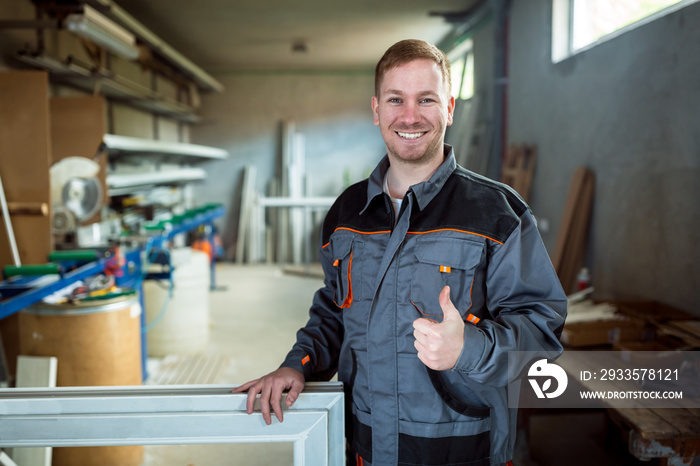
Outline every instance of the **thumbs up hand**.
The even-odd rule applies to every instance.
[[[439,301],[443,314],[443,321],[439,323],[429,318],[418,318],[413,322],[415,342],[414,346],[418,351],[418,358],[428,367],[435,370],[448,370],[454,367],[462,351],[464,343],[464,328],[465,324],[459,312],[450,300],[450,286],[445,286],[439,296]]]

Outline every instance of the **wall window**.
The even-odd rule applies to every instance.
[[[474,90],[474,59],[472,49],[472,43],[471,39],[467,39],[448,53],[448,58],[451,64],[452,88],[452,95],[457,99],[468,100],[473,96]]]
[[[553,62],[558,62],[578,52],[592,47],[599,43],[610,39],[620,34],[681,8],[699,0],[553,0],[552,55]]]

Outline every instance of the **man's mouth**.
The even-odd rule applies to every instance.
[[[412,140],[418,139],[419,138],[425,134],[425,132],[417,132],[413,133],[401,132],[395,132],[402,138]]]

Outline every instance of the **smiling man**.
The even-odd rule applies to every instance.
[[[264,421],[271,424],[271,411],[282,422],[281,397],[287,389],[286,406],[292,406],[307,381],[328,380],[336,373],[347,389],[349,464],[374,465],[492,466],[511,462],[514,441],[515,411],[508,406],[509,370],[516,373],[525,367],[508,368],[508,352],[531,352],[540,358],[557,356],[562,350],[558,340],[566,313],[566,299],[538,233],[530,209],[512,189],[456,166],[453,149],[444,143],[446,127],[451,125],[455,102],[450,93],[450,68],[442,51],[423,41],[405,40],[390,47],[377,65],[372,110],[388,152],[369,178],[347,189],[336,201],[323,223],[321,257],[325,275],[324,286],[315,295],[307,325],[297,333],[297,341],[279,370],[238,387],[234,392],[248,391],[248,410],[251,414],[258,394]]]

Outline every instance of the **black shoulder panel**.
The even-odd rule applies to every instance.
[[[507,186],[476,174],[460,167],[458,167],[448,179],[440,193],[420,212],[415,212],[411,224],[411,231],[429,231],[434,229],[449,228],[465,230],[492,238],[503,243],[519,224],[521,215],[528,210],[528,206],[517,193]]]
[[[325,218],[322,235],[322,244],[326,244],[329,240],[331,235],[337,228],[342,227],[368,232],[391,229],[393,212],[389,211],[383,195],[375,197],[367,210],[361,216],[360,213],[365,207],[367,200],[368,180],[364,180],[349,187],[340,195],[331,208]]]

